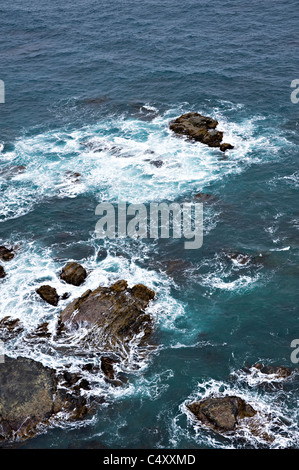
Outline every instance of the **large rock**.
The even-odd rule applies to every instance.
[[[242,399],[236,396],[225,396],[223,397],[216,397],[208,398],[198,402],[190,403],[187,407],[195,416],[199,421],[217,431],[224,432],[233,431],[240,420],[244,419],[246,417],[252,417],[257,413],[254,409]]]
[[[170,122],[169,126],[172,131],[180,135],[184,135],[193,140],[198,141],[212,147],[218,147],[223,152],[234,147],[230,144],[226,143],[221,143],[223,138],[223,132],[216,129],[218,121],[210,117],[204,116],[198,113],[190,112],[185,114],[184,114]]]
[[[129,289],[126,280],[121,280],[108,287],[99,287],[93,291],[87,290],[81,297],[76,299],[63,310],[59,322],[59,327],[58,334],[71,333],[83,327],[88,334],[84,337],[83,343],[97,350],[114,352],[121,354],[130,350],[130,342],[134,339],[138,338],[138,345],[143,345],[147,342],[152,332],[153,326],[153,322],[151,316],[144,312],[149,303],[155,296],[155,292],[142,284],[138,284]]]
[[[60,277],[63,280],[67,283],[72,285],[79,286],[84,282],[87,276],[87,273],[85,269],[79,264],[75,262],[70,262],[66,264],[66,265],[62,270]]]
[[[44,285],[39,288],[36,291],[43,300],[50,304],[54,306],[58,306],[59,296],[57,293],[56,289],[48,285]]]
[[[20,357],[16,359],[5,356],[4,363],[0,364],[0,440],[8,440],[25,439],[35,435],[40,425],[47,425],[50,418],[62,410],[68,412],[70,418],[80,419],[87,412],[85,399],[71,394],[58,388],[58,381],[54,370],[28,358]]]

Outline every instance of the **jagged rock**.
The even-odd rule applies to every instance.
[[[87,276],[87,273],[85,269],[79,264],[75,262],[70,262],[66,264],[66,265],[62,270],[60,277],[63,280],[67,283],[72,285],[79,286],[84,282]]]
[[[211,397],[198,402],[190,403],[187,407],[199,421],[217,431],[224,432],[233,431],[240,420],[244,419],[246,417],[253,417],[256,413],[253,407],[245,402],[244,400],[236,396],[226,396],[222,397]]]
[[[108,287],[99,287],[93,291],[87,290],[81,297],[76,299],[67,306],[62,312],[58,324],[58,334],[71,333],[79,329],[82,325],[88,332],[83,341],[90,347],[112,352],[118,351],[121,353],[125,350],[130,348],[130,341],[139,336],[138,344],[142,345],[147,342],[152,332],[153,326],[153,322],[151,316],[144,311],[155,295],[154,291],[141,284],[135,285],[131,290],[125,280],[121,280]]]
[[[186,136],[191,139],[201,142],[211,147],[218,147],[223,152],[228,149],[234,147],[230,144],[224,143],[221,144],[223,137],[223,132],[216,130],[217,124],[218,126],[218,121],[210,117],[203,116],[198,113],[191,112],[182,115],[174,120],[170,122],[169,126],[171,130],[177,134]]]
[[[289,377],[292,373],[291,369],[284,366],[280,366],[264,365],[260,363],[256,363],[253,367],[259,370],[260,370],[261,373],[269,375],[274,375],[278,378],[285,378]]]
[[[106,377],[112,380],[116,377],[115,376],[113,365],[115,362],[114,360],[108,357],[102,357],[101,360],[101,368],[102,372],[106,375]]]
[[[29,338],[47,338],[51,336],[51,334],[48,330],[48,322],[44,322],[40,324],[36,327],[36,328],[29,336]]]
[[[12,249],[8,249],[8,248],[4,246],[0,246],[0,259],[3,261],[9,261],[14,258],[14,253]]]
[[[6,275],[6,273],[3,267],[0,265],[0,279],[4,278]]]
[[[39,288],[36,291],[42,299],[46,301],[48,303],[54,306],[57,306],[59,301],[59,296],[57,293],[56,289],[48,285],[44,285]]]
[[[47,425],[51,417],[63,410],[69,413],[69,419],[81,419],[87,413],[86,399],[77,393],[72,394],[65,390],[58,388],[58,381],[56,375],[55,370],[44,366],[40,363],[31,359],[22,357],[12,358],[5,356],[3,364],[0,364],[0,381],[1,385],[0,402],[0,439],[5,441],[12,440],[26,439],[35,435],[40,425]]]
[[[23,330],[23,328],[19,319],[13,319],[9,316],[6,316],[0,320],[0,338],[2,341],[9,340],[19,335]]]

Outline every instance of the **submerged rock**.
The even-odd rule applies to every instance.
[[[251,256],[240,253],[235,252],[233,253],[227,252],[223,252],[225,256],[231,260],[243,265],[247,264],[250,260],[250,257]]]
[[[243,419],[247,417],[253,417],[256,413],[253,407],[245,402],[244,400],[236,396],[225,396],[223,397],[216,397],[208,398],[198,402],[192,403],[186,406],[196,418],[202,423],[214,429],[215,430],[224,432],[233,431],[238,423]]]
[[[72,285],[79,286],[84,282],[87,276],[87,273],[85,269],[79,264],[75,262],[70,262],[66,264],[66,265],[62,270],[60,277],[63,280],[67,283]]]
[[[34,436],[41,425],[45,425],[49,424],[49,419],[62,410],[67,411],[70,419],[79,419],[83,417],[87,411],[85,399],[79,395],[73,395],[62,389],[58,388],[58,381],[54,369],[49,368],[34,360],[22,357],[12,358],[5,356],[3,364],[0,364],[0,381],[1,385],[0,404],[0,440],[10,440],[25,439]]]
[[[14,253],[12,249],[8,249],[8,248],[4,246],[0,246],[0,259],[3,261],[9,261],[15,257]]]
[[[169,126],[171,130],[177,134],[186,136],[193,140],[198,141],[212,147],[217,147],[224,152],[228,149],[232,149],[233,145],[226,143],[221,144],[223,137],[223,132],[216,129],[218,121],[210,117],[203,116],[199,113],[191,112],[184,114],[170,122]]]
[[[99,287],[93,291],[87,290],[81,297],[76,299],[67,306],[62,312],[58,324],[58,334],[69,333],[79,330],[83,327],[87,333],[81,340],[81,344],[85,344],[98,350],[117,352],[121,355],[126,351],[130,351],[130,342],[134,339],[138,338],[137,342],[139,346],[146,344],[153,330],[153,322],[151,316],[144,311],[150,302],[155,296],[155,292],[142,284],[138,284],[129,289],[126,280],[121,280],[108,287]]]
[[[44,285],[39,288],[36,291],[42,299],[46,301],[48,303],[54,306],[57,306],[59,301],[59,296],[57,293],[56,289],[48,285]]]
[[[216,202],[217,200],[216,196],[215,196],[211,194],[201,192],[196,194],[195,193],[194,198],[198,201],[203,203],[208,202]]]

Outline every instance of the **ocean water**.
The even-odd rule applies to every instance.
[[[126,370],[130,379],[124,387],[111,387],[99,375],[91,392],[106,399],[94,414],[78,424],[59,421],[23,446],[29,448],[83,448],[96,441],[109,448],[231,448],[248,447],[297,448],[299,443],[298,422],[298,376],[295,372],[286,383],[269,379],[269,387],[261,386],[262,377],[239,372],[244,365],[259,362],[296,368],[291,361],[291,340],[298,338],[299,218],[298,198],[299,106],[291,102],[291,81],[299,78],[298,39],[299,14],[296,1],[194,1],[81,0],[9,2],[5,0],[0,5],[1,22],[0,77],[5,83],[5,104],[0,104],[1,143],[0,164],[0,243],[18,247],[17,256],[4,266],[8,276],[1,282],[0,319],[7,315],[20,318],[26,330],[19,338],[5,344],[8,355],[30,357],[57,368],[72,364],[73,371],[85,361],[83,357],[59,355],[51,341],[46,347],[34,346],[23,338],[44,320],[54,329],[61,308],[86,290],[126,278],[130,286],[142,282],[156,291],[157,299],[149,308],[155,320],[155,339],[159,347],[146,362],[134,357]],[[182,240],[99,240],[95,233],[96,207],[101,201],[137,203],[192,201],[198,191],[215,195],[215,203],[204,203],[204,244],[199,250],[186,250]],[[268,430],[273,439],[267,443],[259,436],[223,437],[195,425],[184,404],[212,393],[240,395],[262,413],[284,420],[282,426]],[[168,128],[170,120],[189,110],[217,118],[226,140],[235,146],[225,156],[218,150],[175,137]],[[66,290],[57,273],[69,259],[82,263],[90,273],[84,286],[68,288],[72,296],[55,307],[41,302],[34,291],[44,282],[52,284],[60,295]],[[227,259],[225,252],[239,252],[251,256],[245,265]],[[105,259],[97,254],[103,246],[108,251]],[[163,166],[155,167],[150,160],[162,160]],[[80,173],[79,182],[70,172]],[[13,170],[22,164],[24,171]]]

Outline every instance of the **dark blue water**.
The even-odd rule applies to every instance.
[[[124,278],[132,285],[140,281],[155,289],[159,298],[151,310],[156,319],[156,339],[160,346],[138,373],[132,373],[126,388],[109,390],[100,382],[96,393],[109,399],[92,418],[72,427],[61,423],[27,443],[28,447],[83,447],[91,441],[100,440],[108,448],[172,448],[241,447],[245,441],[227,439],[196,428],[187,415],[184,403],[212,392],[234,393],[244,397],[261,412],[284,417],[290,422],[268,443],[257,437],[246,442],[246,446],[297,447],[299,437],[297,404],[298,380],[296,376],[273,393],[260,388],[257,381],[230,378],[246,363],[251,365],[258,361],[292,367],[290,342],[298,336],[298,240],[299,218],[298,200],[299,106],[291,102],[291,81],[299,78],[298,33],[299,14],[296,2],[268,0],[238,1],[142,1],[19,1],[1,3],[0,77],[5,83],[5,104],[0,104],[1,142],[5,145],[0,155],[0,242],[20,246],[19,255],[6,267],[8,275],[1,285],[0,317],[12,314],[22,320],[27,333],[44,320],[54,325],[61,307],[54,308],[37,301],[35,290],[45,279],[62,292],[64,288],[56,274],[64,263],[73,258],[93,271],[83,290]],[[95,208],[102,200],[144,203],[167,201],[189,202],[198,191],[216,195],[216,204],[204,204],[204,243],[200,250],[185,250],[182,240],[102,241],[95,236]],[[224,159],[220,151],[174,138],[168,129],[169,120],[187,111],[196,111],[217,118],[227,140],[236,146]],[[56,367],[64,363],[62,358],[27,349],[21,339],[6,345],[8,354],[24,354]],[[244,253],[252,257],[244,266],[227,259],[223,251]],[[90,141],[103,148],[101,152],[93,152],[81,143]],[[155,167],[148,162],[149,156],[163,161],[163,166]],[[103,260],[96,253],[104,245],[110,254]],[[67,176],[67,172],[80,172],[79,184]],[[74,287],[70,295],[75,298],[82,292]],[[26,170],[16,174],[14,167],[24,165]]]

